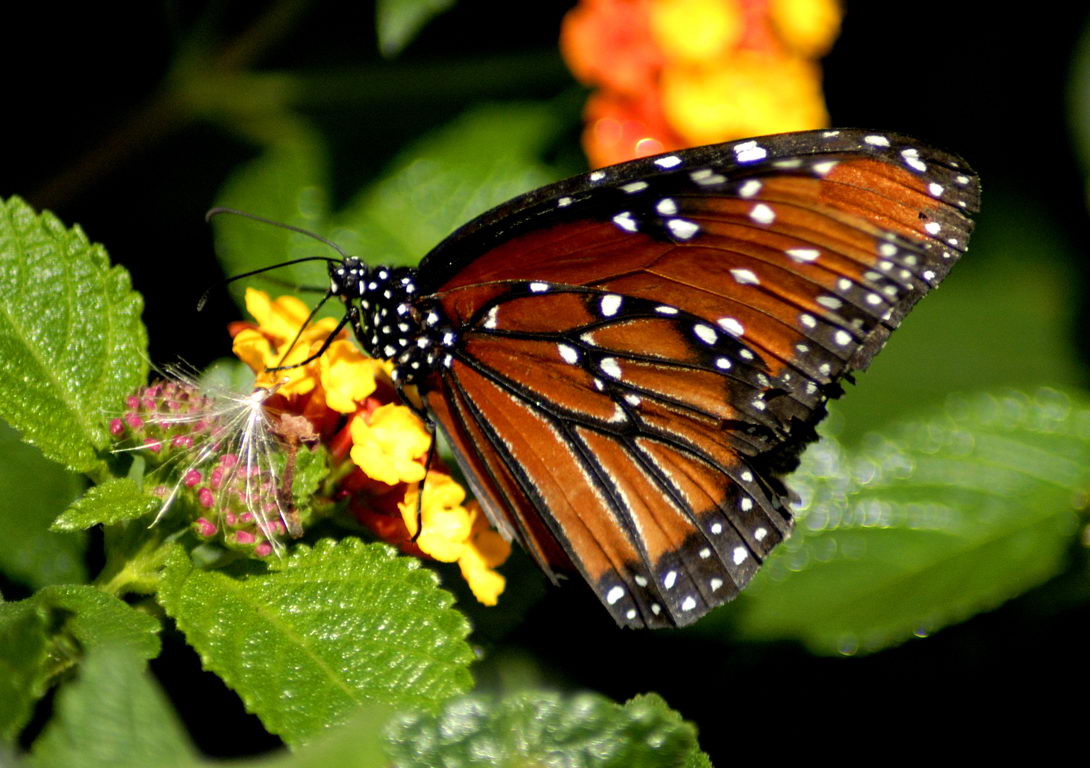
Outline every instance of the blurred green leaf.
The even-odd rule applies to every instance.
[[[50,523],[78,495],[84,484],[83,479],[44,457],[38,449],[24,443],[13,429],[0,422],[0,516],[0,529],[5,530],[5,543],[0,549],[0,569],[9,579],[23,583],[34,589],[51,584],[85,581],[87,576],[84,561],[85,538],[81,535],[62,535],[49,530]]]
[[[340,214],[328,215],[326,153],[317,136],[297,136],[293,143],[275,147],[236,173],[222,191],[221,204],[308,229],[337,243],[345,252],[359,255],[369,264],[415,264],[440,240],[473,217],[518,194],[552,180],[557,174],[537,159],[557,128],[558,120],[548,107],[532,104],[505,104],[477,108],[407,148],[394,159],[383,177],[353,199]],[[224,216],[215,218],[217,250],[226,273],[234,275],[300,258],[319,256],[336,258],[338,254],[310,238],[265,224]],[[328,280],[325,265],[313,263],[282,268],[272,274],[284,285],[273,294],[291,293],[292,286],[308,285],[323,290]]]
[[[383,56],[391,58],[399,54],[431,19],[453,7],[455,0],[378,0],[376,7],[376,27],[379,49]]]
[[[90,243],[78,227],[68,229],[50,213],[37,214],[19,198],[0,202],[0,416],[20,431],[26,441],[39,447],[45,456],[78,471],[103,470],[103,463],[95,451],[107,443],[103,414],[119,407],[122,397],[144,381],[147,373],[145,330],[140,320],[143,299],[131,289],[129,274],[119,266],[110,267],[105,249]]]
[[[655,694],[638,696],[621,706],[593,693],[566,698],[558,694],[523,692],[494,702],[479,696],[461,697],[446,704],[438,715],[415,713],[397,717],[389,729],[390,754],[397,768],[430,768],[441,765],[457,765],[471,768],[561,765],[573,768],[657,768],[708,765],[699,761],[695,730]]]
[[[146,670],[144,660],[129,649],[113,647],[92,649],[81,664],[78,679],[65,685],[58,694],[55,715],[41,737],[35,742],[29,765],[45,768],[137,768],[193,765],[197,763],[196,752],[171,706]]]
[[[0,603],[0,742],[12,743],[32,716],[34,704],[45,693],[50,679],[47,617],[44,612],[32,610],[20,603]]]
[[[328,204],[326,192],[330,184],[327,171],[328,161],[321,138],[317,134],[298,132],[291,139],[270,147],[257,159],[243,166],[230,177],[220,194],[218,204],[322,234],[328,222]],[[301,258],[316,257],[336,257],[336,253],[313,239],[266,223],[245,220],[229,215],[221,215],[212,219],[216,252],[226,274],[231,276]],[[296,287],[305,285],[324,286],[328,280],[325,265],[317,262],[277,269],[269,277],[286,284],[278,293],[292,293]],[[253,285],[254,281],[241,281],[233,286],[232,293],[240,303],[245,285]]]
[[[798,528],[748,589],[735,616],[746,635],[761,638],[798,638],[817,653],[872,651],[927,633],[996,606],[1059,573],[1077,527],[1077,513],[1090,487],[1090,404],[1045,389],[1031,397],[1020,393],[952,399],[944,414],[895,428],[892,439],[873,437],[856,458],[848,456],[830,439],[809,450],[802,468],[792,476],[792,484],[802,497]]]
[[[478,215],[522,193],[554,180],[557,173],[537,159],[558,128],[558,119],[549,107],[533,103],[506,104],[477,107],[398,154],[385,176],[351,202],[337,218],[338,227],[333,238],[349,252],[366,255],[368,263],[415,265],[426,253],[449,234]]]
[[[134,609],[118,599],[87,585],[47,586],[25,600],[0,604],[0,693],[8,693],[0,701],[0,738],[13,738],[29,718],[34,702],[44,694],[50,681],[77,662],[82,655],[92,649],[105,646],[116,646],[139,658],[151,658],[159,654],[159,623],[153,618]]]
[[[266,728],[294,746],[330,725],[342,722],[361,702],[372,701],[399,707],[431,707],[472,685],[468,667],[474,656],[464,639],[470,629],[464,618],[451,608],[452,596],[437,587],[437,578],[412,558],[398,557],[388,546],[351,540],[336,543],[324,539],[311,550],[301,546],[278,570],[237,579],[224,573],[193,569],[182,552],[176,552],[168,563],[159,594],[160,601],[200,655],[206,668],[220,676],[263,721]]]
[[[111,524],[139,518],[151,513],[163,504],[162,499],[144,493],[129,478],[114,478],[100,485],[90,488],[85,495],[77,500],[55,520],[52,529],[56,531],[76,531],[85,529],[100,523]]]

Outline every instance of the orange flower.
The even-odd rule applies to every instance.
[[[561,28],[560,49],[569,67],[578,79],[589,85],[602,86],[612,91],[637,96],[653,84],[658,69],[663,63],[662,53],[651,38],[649,24],[649,11],[651,0],[585,0],[565,16]]]
[[[600,87],[587,102],[584,147],[592,166],[611,164],[658,152],[755,135],[818,127],[827,123],[816,58],[826,51],[839,32],[840,10],[836,0],[584,0],[564,18],[560,48],[573,73],[583,82]]]

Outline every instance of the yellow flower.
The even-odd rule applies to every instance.
[[[418,482],[424,478],[425,472],[423,461],[431,443],[431,435],[418,417],[409,407],[393,404],[387,404],[379,407],[368,415],[360,414],[353,419],[350,426],[352,445],[350,453],[352,460],[369,477],[392,486],[400,482]]]
[[[725,137],[739,137],[813,128],[828,123],[820,83],[820,72],[815,64],[802,59],[751,52],[741,52],[731,57],[729,65],[716,68],[668,67],[663,71],[662,86],[663,108],[671,124],[694,145],[719,142]]]
[[[771,0],[769,9],[772,21],[782,41],[799,55],[809,58],[816,58],[825,54],[831,46],[839,31],[841,16],[840,4],[835,0]]]
[[[296,365],[315,354],[336,327],[336,321],[331,318],[322,319],[300,331],[309,313],[305,304],[293,296],[283,296],[271,302],[267,293],[248,288],[246,292],[247,311],[257,320],[258,328],[245,328],[236,333],[233,343],[234,353],[257,373],[256,386],[268,388],[280,383],[279,393],[285,396],[308,394],[319,384],[320,360],[313,360],[305,366],[268,373],[268,368]],[[289,352],[285,346],[295,340]]]
[[[350,340],[336,340],[319,359],[320,380],[328,407],[341,413],[353,413],[362,402],[376,390],[376,376],[380,375],[384,369],[384,364],[365,356]]]
[[[653,0],[650,14],[651,30],[667,61],[705,62],[716,58],[738,43],[744,31],[744,17],[737,3],[732,0]]]
[[[463,503],[465,499],[465,490],[448,475],[432,472],[427,476],[419,512],[423,528],[415,543],[427,555],[444,562],[457,562],[463,576],[477,600],[483,604],[494,606],[505,587],[505,578],[493,569],[505,561],[510,553],[510,544],[491,528],[476,502]],[[417,504],[419,492],[417,488],[408,491],[399,506],[406,528],[411,536],[417,534]]]

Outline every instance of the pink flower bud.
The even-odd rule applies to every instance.
[[[195,469],[190,469],[185,475],[183,479],[184,486],[191,488],[197,485],[201,482],[202,478],[201,472]]]
[[[266,557],[272,553],[272,546],[267,542],[263,542],[257,546],[254,551],[254,554],[259,557]]]
[[[115,418],[110,421],[109,428],[109,432],[115,437],[121,436],[125,430],[124,422],[119,418]]]
[[[205,487],[198,492],[198,500],[201,505],[206,508],[211,508],[214,503],[214,496],[212,492],[209,488]]]
[[[211,522],[205,518],[201,517],[195,521],[195,527],[197,535],[203,538],[211,538],[216,532],[216,526]]]
[[[148,437],[144,439],[144,446],[153,453],[157,454],[161,452],[162,445],[161,441],[154,438]]]

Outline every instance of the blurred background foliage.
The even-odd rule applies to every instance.
[[[587,95],[564,66],[557,49],[560,20],[572,3],[426,0],[351,5],[313,0],[275,2],[130,3],[21,10],[0,32],[9,88],[0,195],[17,194],[83,228],[129,271],[145,299],[151,358],[160,364],[182,358],[201,368],[230,352],[226,327],[241,311],[221,290],[201,314],[193,310],[200,293],[223,275],[273,263],[300,245],[271,230],[222,228],[215,242],[202,216],[220,202],[314,229],[364,257],[412,263],[461,220],[520,191],[583,169],[581,112]],[[1090,41],[1086,11],[1075,4],[1032,15],[981,14],[979,3],[953,1],[902,6],[849,1],[840,37],[823,62],[826,103],[833,124],[893,129],[965,155],[984,179],[984,204],[970,252],[937,293],[921,305],[834,412],[828,429],[849,449],[870,445],[863,435],[913,417],[933,415],[950,394],[1046,387],[1085,390],[1090,356],[1086,173],[1090,166]],[[780,632],[761,595],[719,612],[690,631],[620,633],[581,584],[548,589],[530,562],[515,556],[506,568],[510,584],[499,609],[481,609],[459,591],[483,653],[474,675],[483,690],[510,690],[532,685],[600,691],[618,701],[653,690],[700,728],[700,744],[715,760],[743,753],[786,728],[835,730],[862,707],[884,707],[891,721],[1050,696],[1052,685],[1085,683],[1085,628],[1090,622],[1085,555],[1071,522],[1058,545],[1026,554],[1027,579],[1043,561],[1041,587],[939,633],[870,655],[838,659],[805,632]],[[275,743],[185,645],[168,637],[153,667],[200,748],[208,754],[244,754]],[[6,556],[0,586],[6,599],[25,597],[41,570]],[[68,544],[58,544],[53,580],[77,580],[84,568]],[[60,510],[77,489],[63,476],[33,508]],[[4,466],[35,460],[15,440],[3,437]],[[1079,462],[1086,445],[1064,446],[1052,450]],[[1000,407],[990,423],[1018,430]],[[820,467],[841,460],[819,454]]]

